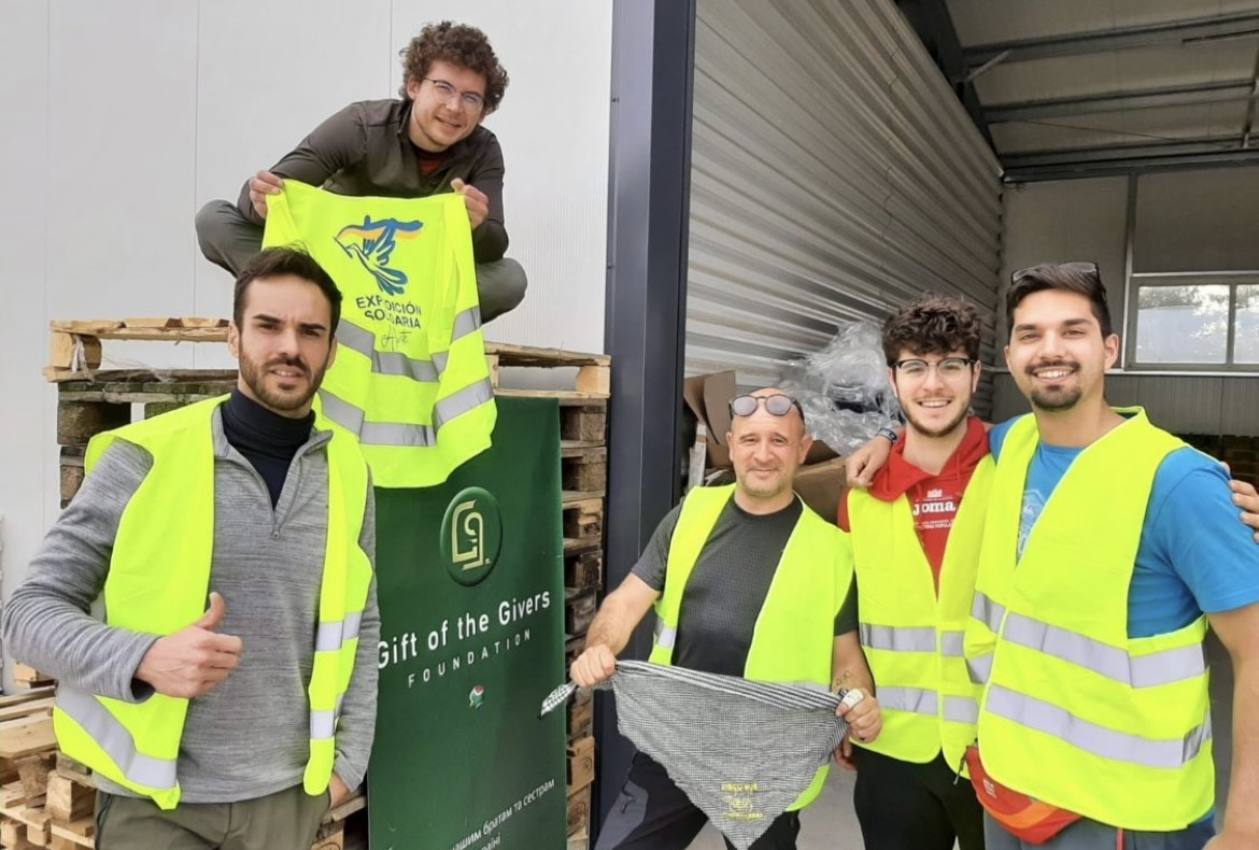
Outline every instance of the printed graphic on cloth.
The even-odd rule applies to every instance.
[[[744,679],[643,662],[621,661],[609,683],[617,697],[618,729],[642,751],[664,766],[672,780],[739,850],[747,850],[811,783],[818,768],[830,758],[846,732],[846,723],[834,714],[842,698],[810,684],[791,685],[754,682]],[[549,694],[543,704],[543,713],[562,704],[575,686],[565,685]]]
[[[488,448],[497,414],[484,350],[469,223],[462,197],[450,194],[414,199],[339,196],[287,179],[282,193],[270,196],[263,246],[290,245],[306,250],[331,274],[343,295],[336,362],[326,375],[316,403],[328,420],[358,435],[376,487],[396,488],[425,487],[443,483],[453,469]]]

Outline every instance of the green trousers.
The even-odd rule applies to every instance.
[[[315,797],[308,796],[299,785],[264,797],[232,803],[212,804],[181,804],[171,811],[163,811],[149,799],[126,797],[98,791],[96,799],[96,850],[148,850],[153,847],[168,850],[311,850],[322,816],[329,810],[329,792]]]

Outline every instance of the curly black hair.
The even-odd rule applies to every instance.
[[[909,351],[916,355],[933,354],[946,355],[955,351],[963,351],[973,360],[979,360],[982,325],[976,309],[970,304],[958,298],[928,293],[914,300],[889,317],[883,328],[882,346],[889,367],[893,367],[903,351]]]
[[[406,85],[409,80],[421,81],[425,78],[433,62],[437,60],[445,61],[480,74],[485,78],[484,113],[488,115],[499,106],[509,81],[508,74],[499,61],[486,35],[478,28],[449,21],[427,24],[400,53],[404,73],[400,94],[403,99],[408,99]]]

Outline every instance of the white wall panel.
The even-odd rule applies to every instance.
[[[44,275],[50,241],[45,225],[48,202],[45,185],[49,169],[47,142],[48,103],[46,99],[48,58],[47,11],[45,5],[17,1],[0,3],[0,115],[6,116],[6,131],[0,134],[0,162],[8,163],[0,206],[0,286],[5,294],[4,309],[0,310],[0,461],[0,591],[5,597],[20,579],[45,527],[44,505],[57,494],[48,488],[47,469],[56,469],[56,448],[52,439],[51,394],[38,375],[46,352]]]
[[[391,19],[389,5],[383,2],[345,3],[332,0],[278,0],[262,3],[251,0],[217,0],[200,4],[196,65],[197,73],[195,173],[196,209],[209,199],[220,198],[234,202],[245,178],[272,165],[324,120],[352,101],[393,97],[391,67],[397,55],[388,48]],[[195,310],[198,315],[227,316],[231,309],[232,276],[198,255],[195,270]],[[222,346],[198,349],[197,366],[215,368],[232,362]],[[185,215],[184,225],[191,233],[192,221]]]
[[[19,582],[58,506],[54,390],[42,380],[49,319],[229,313],[230,278],[199,255],[192,220],[199,205],[212,198],[234,199],[245,176],[274,162],[326,117],[353,100],[394,97],[400,77],[398,52],[425,22],[447,18],[477,24],[488,33],[513,79],[504,105],[487,123],[501,138],[507,162],[506,208],[513,255],[530,271],[531,289],[521,310],[489,326],[492,339],[602,350],[606,252],[612,6],[575,0],[543,0],[525,5],[499,0],[370,0],[350,5],[318,0],[122,0],[100,5],[71,0],[0,0],[0,156],[7,166],[0,202],[0,282],[8,299],[0,317],[0,425],[0,515],[4,515],[1,596]],[[106,345],[107,364],[213,367],[231,362],[221,346]]]
[[[606,277],[607,208],[611,70],[611,3],[585,0],[545,0],[525,4],[510,0],[393,0],[392,89],[400,83],[401,69],[395,55],[426,22],[448,18],[467,22],[486,31],[511,79],[503,104],[485,123],[501,140],[506,167],[504,202],[510,244],[508,255],[523,263],[529,276],[529,290],[523,305],[486,328],[489,339],[602,352]]]
[[[836,320],[864,317],[880,320],[899,304],[928,289],[963,295],[979,307],[990,330],[993,326],[1001,225],[999,166],[916,37],[891,3],[839,4],[809,0],[699,0],[697,23],[686,368],[692,373],[735,367],[743,384],[774,383],[784,362],[823,347],[834,333]],[[984,351],[992,354],[990,333]]]

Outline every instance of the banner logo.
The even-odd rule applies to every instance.
[[[338,232],[335,239],[348,256],[357,258],[360,263],[375,279],[379,287],[385,294],[397,296],[403,294],[409,278],[403,271],[389,266],[390,259],[398,240],[414,240],[423,226],[421,221],[400,221],[392,218],[373,221],[370,216],[365,216],[362,224],[347,225]]]
[[[478,709],[482,707],[485,694],[485,688],[480,685],[475,685],[469,693],[469,707],[472,709]]]
[[[470,487],[463,490],[454,497],[447,508],[442,521],[440,548],[448,574],[458,583],[468,586],[475,585],[488,576],[497,560],[501,545],[502,531],[501,517],[496,499],[488,491],[478,487]]]

